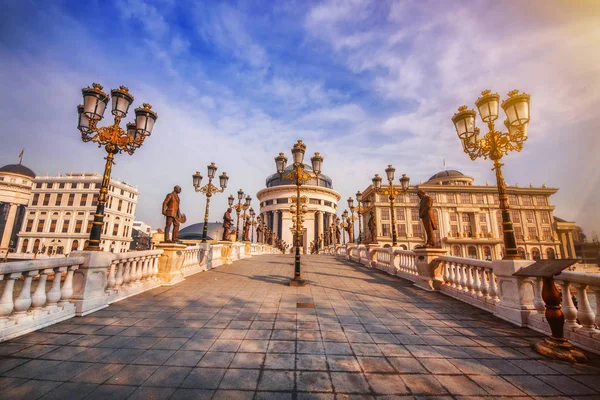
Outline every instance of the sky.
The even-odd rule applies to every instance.
[[[444,168],[455,169],[475,178],[475,185],[495,182],[490,160],[471,161],[463,152],[450,118],[463,103],[472,108],[481,91],[489,88],[503,97],[514,88],[531,94],[531,119],[523,152],[505,155],[504,175],[509,185],[558,187],[560,191],[551,198],[559,218],[576,221],[588,235],[600,231],[598,154],[600,150],[600,1],[533,0],[421,1],[349,0],[307,1],[77,0],[4,0],[0,22],[0,165],[16,163],[21,149],[25,148],[23,163],[40,175],[70,172],[102,172],[105,152],[91,143],[83,143],[77,130],[77,105],[81,103],[81,89],[96,81],[109,90],[125,84],[135,97],[134,108],[148,101],[159,116],[152,135],[133,155],[117,154],[112,176],[138,187],[140,194],[136,218],[157,227],[165,223],[160,211],[165,196],[176,185],[182,186],[181,208],[190,223],[202,222],[206,197],[193,191],[191,175],[198,170],[206,177],[206,166],[212,161],[230,176],[229,188],[211,200],[210,221],[221,220],[229,196],[241,188],[255,199],[267,176],[275,172],[274,158],[280,151],[289,156],[292,145],[300,138],[307,144],[307,160],[316,150],[324,157],[323,170],[342,197],[340,212],[346,205],[345,199],[368,186],[375,172],[383,175],[387,164],[395,165],[398,179],[405,172],[415,185]],[[112,121],[107,111],[103,124]]]

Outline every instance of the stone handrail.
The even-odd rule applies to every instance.
[[[114,258],[109,269],[107,281],[106,292],[117,291],[124,285],[131,285],[143,281],[156,280],[158,273],[158,260],[163,251],[161,250],[148,250],[144,251],[140,251],[115,254]]]
[[[83,257],[71,257],[69,258],[54,258],[6,263],[0,264],[0,277],[4,284],[0,301],[0,338],[6,340],[71,317],[75,315],[75,307],[72,302],[73,292],[73,273],[85,262]],[[35,288],[32,292],[34,277],[36,281]],[[48,287],[48,280],[52,280],[52,284]],[[15,285],[18,281],[19,285]]]

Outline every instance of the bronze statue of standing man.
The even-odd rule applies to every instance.
[[[422,220],[424,228],[426,235],[426,242],[425,247],[435,247],[434,238],[434,230],[438,229],[437,223],[433,209],[433,199],[420,189],[417,193],[418,197],[421,199],[419,209],[419,216]]]
[[[164,241],[172,243],[177,242],[180,222],[185,223],[185,215],[180,212],[180,199],[178,194],[182,191],[179,186],[175,186],[173,192],[167,194],[162,207],[162,213],[166,218],[166,222],[164,236]],[[173,231],[170,239],[169,233],[171,229],[171,225],[173,225]]]
[[[222,240],[225,241],[230,241],[230,237],[233,219],[231,215],[232,209],[228,208],[225,213],[223,217],[223,233]]]

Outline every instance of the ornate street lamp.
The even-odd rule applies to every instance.
[[[354,234],[354,221],[359,220],[359,225],[360,227],[360,222],[359,218],[355,217],[354,213],[356,209],[354,205],[354,199],[350,196],[347,201],[349,209],[350,209],[350,216],[347,221],[350,221],[352,234],[353,237],[349,237],[349,242],[353,242],[355,241]],[[359,235],[360,237],[360,232]]]
[[[157,118],[157,113],[151,109],[151,105],[146,103],[141,107],[135,109],[135,123],[127,123],[125,132],[119,125],[121,121],[126,115],[134,99],[125,86],[121,86],[117,89],[111,90],[112,104],[111,112],[114,117],[113,125],[99,128],[97,125],[103,117],[109,101],[109,95],[103,92],[103,87],[95,82],[91,87],[82,89],[83,99],[83,105],[78,105],[78,127],[83,142],[96,142],[100,147],[104,146],[107,153],[106,162],[95,215],[90,234],[89,244],[85,250],[100,251],[101,234],[104,220],[104,213],[114,156],[116,154],[124,151],[131,155],[142,145],[146,137],[150,136]]]
[[[251,209],[250,207],[249,214],[251,218],[250,224],[251,226],[251,243],[254,243],[254,231],[257,224],[256,219],[255,221],[256,214],[252,207]]]
[[[282,152],[275,158],[276,166],[278,172],[281,180],[288,180],[295,181],[296,189],[296,214],[295,218],[296,224],[295,235],[295,244],[296,249],[295,256],[295,266],[294,277],[290,282],[290,286],[301,286],[305,284],[301,277],[300,240],[300,236],[302,228],[302,222],[300,213],[302,207],[301,202],[300,189],[301,185],[309,181],[311,177],[309,173],[305,172],[304,158],[306,147],[302,140],[298,140],[291,150],[293,162],[293,169],[289,173],[285,173],[287,159]],[[316,153],[311,157],[312,169],[318,181],[322,165],[323,157]]]
[[[499,94],[492,94],[490,90],[484,90],[482,95],[475,103],[478,109],[482,121],[488,125],[488,133],[479,139],[480,129],[475,127],[476,112],[464,106],[459,107],[457,113],[451,118],[454,124],[465,153],[473,160],[481,157],[485,159],[489,158],[493,161],[499,195],[500,207],[502,214],[505,254],[504,259],[513,260],[523,259],[518,252],[509,207],[506,186],[501,169],[503,165],[500,161],[504,155],[511,151],[521,152],[524,143],[527,139],[527,128],[530,116],[530,95],[514,90],[508,93],[508,98],[501,105],[507,117],[504,124],[507,128],[507,132],[500,132],[495,129],[495,121],[498,117],[499,112],[498,108],[500,99]]]
[[[388,186],[383,188],[381,187],[382,179],[377,173],[372,181],[376,195],[377,194],[387,195],[390,203],[392,231],[392,246],[397,246],[397,237],[396,222],[394,208],[395,197],[401,194],[405,194],[408,190],[410,178],[405,175],[404,173],[400,179],[401,189],[395,188],[393,183],[394,179],[395,168],[390,164],[385,170],[388,181]]]
[[[343,245],[347,244],[346,243],[345,237],[346,233],[344,232],[345,228],[349,226],[349,223],[347,222],[348,218],[348,212],[349,211],[345,210],[344,211],[342,214],[342,223],[341,221],[340,226],[342,229],[342,237]]]
[[[362,224],[362,220],[361,216],[368,212],[371,202],[369,198],[363,199],[362,192],[357,191],[356,195],[356,199],[358,204],[355,209],[358,215],[359,229],[359,244],[363,244],[364,239],[363,237]]]
[[[245,218],[246,214],[245,211],[250,207],[251,203],[251,198],[248,194],[245,199],[245,203],[241,203],[244,198],[244,193],[242,189],[239,189],[237,193],[238,199],[238,203],[233,206],[233,196],[230,195],[229,200],[229,205],[235,209],[237,217],[236,224],[236,240],[242,241],[244,236],[239,235],[239,223],[241,214]]]
[[[196,192],[200,192],[206,195],[207,199],[206,203],[204,221],[202,240],[202,243],[206,243],[207,239],[207,227],[209,216],[209,207],[211,198],[214,193],[222,193],[226,189],[228,180],[229,178],[225,172],[219,176],[220,189],[213,185],[212,182],[218,169],[212,161],[211,164],[207,167],[208,171],[208,177],[209,181],[207,185],[200,187],[202,179],[200,172],[193,173],[193,185]]]

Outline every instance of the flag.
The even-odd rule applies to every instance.
[[[22,161],[22,160],[24,153],[24,148],[23,148],[20,153],[19,156],[20,161],[19,163],[23,162]]]

